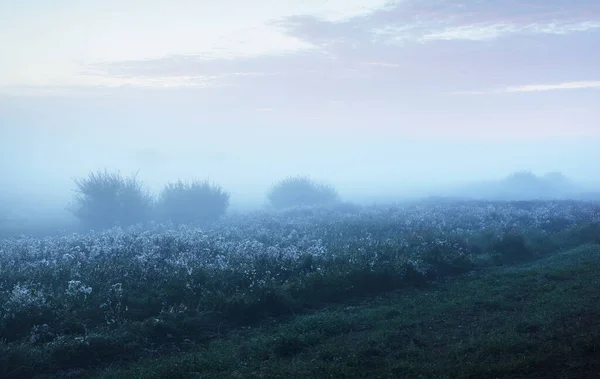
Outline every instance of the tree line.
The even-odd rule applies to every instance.
[[[117,226],[126,226],[150,221],[165,222],[169,221],[178,224],[199,224],[214,221],[225,215],[229,207],[231,194],[218,184],[203,180],[167,182],[157,197],[153,197],[136,174],[126,177],[117,171],[99,170],[90,173],[86,178],[75,178],[75,198],[69,209],[84,227],[91,229],[102,229]],[[291,207],[329,205],[339,202],[339,195],[336,189],[329,185],[315,181],[305,175],[286,178],[274,184],[266,193],[267,206],[277,210]]]

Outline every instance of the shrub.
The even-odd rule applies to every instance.
[[[93,172],[86,178],[78,178],[74,179],[76,186],[76,199],[70,210],[84,226],[93,229],[102,229],[117,226],[127,226],[148,220],[152,208],[152,198],[143,188],[142,184],[135,175],[125,178],[118,172],[110,172],[106,170]]]
[[[501,238],[492,245],[493,250],[498,254],[501,263],[506,264],[510,264],[528,260],[533,257],[534,253],[527,245],[525,238],[522,234],[514,231],[507,231]]]
[[[315,182],[307,177],[299,177],[290,177],[283,180],[274,185],[267,193],[267,199],[270,205],[278,209],[299,206],[306,206],[327,205],[339,202],[339,196],[337,192],[333,187],[320,183]]]
[[[207,181],[196,181],[189,183],[178,181],[176,182],[167,184],[160,194],[156,207],[159,218],[171,221],[178,224],[189,224],[210,221],[217,219],[225,214],[229,205],[230,194],[224,191],[219,185],[211,184]]]

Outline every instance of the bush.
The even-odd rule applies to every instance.
[[[305,206],[328,205],[339,202],[339,196],[337,192],[333,187],[320,183],[315,182],[307,177],[290,177],[279,182],[271,188],[267,194],[267,199],[270,205],[278,209],[299,206]]]
[[[189,224],[210,221],[217,219],[225,214],[229,205],[230,194],[224,191],[219,185],[211,184],[207,181],[196,181],[189,183],[178,181],[175,183],[168,183],[160,194],[156,207],[159,218],[171,221],[178,224]]]
[[[143,188],[142,184],[137,178],[135,174],[127,178],[122,177],[119,172],[109,172],[105,170],[90,173],[88,177],[83,179],[79,178],[74,179],[77,194],[75,204],[71,206],[71,211],[85,227],[93,229],[102,229],[117,226],[127,226],[148,220],[152,209],[152,198]]]
[[[528,247],[524,236],[523,235],[513,231],[507,231],[500,240],[496,241],[492,246],[493,249],[498,255],[501,264],[510,264],[528,260],[534,257],[534,252]]]

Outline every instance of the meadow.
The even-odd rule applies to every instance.
[[[589,202],[563,201],[454,201],[432,200],[382,206],[333,205],[231,215],[203,226],[150,223],[95,232],[39,238],[23,236],[0,240],[0,378],[95,377],[99,378],[348,377],[532,377],[582,377],[600,368],[589,363],[600,356],[599,293],[597,274],[600,262],[600,205]]]

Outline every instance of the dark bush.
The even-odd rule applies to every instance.
[[[55,368],[64,369],[72,368],[77,361],[77,367],[93,367],[108,361],[116,363],[129,357],[132,352],[139,348],[135,342],[128,343],[118,337],[107,334],[91,334],[86,336],[84,341],[72,340],[68,340],[54,346],[50,353],[50,359]]]
[[[275,208],[280,209],[299,206],[311,206],[336,204],[339,200],[339,196],[336,190],[331,186],[316,182],[307,177],[291,177],[283,180],[274,185],[267,193],[267,199],[269,204]]]
[[[509,264],[528,260],[533,257],[534,253],[527,245],[526,241],[523,235],[516,232],[506,232],[501,239],[497,241],[493,244],[492,248],[498,256],[501,261],[498,263]]]
[[[86,178],[76,178],[74,181],[77,187],[75,203],[71,206],[70,210],[85,227],[92,229],[102,229],[117,226],[127,226],[142,222],[147,221],[152,209],[152,198],[144,189],[142,184],[137,178],[135,174],[125,178],[118,172],[110,172],[106,170],[93,172]]]
[[[587,224],[575,227],[568,231],[562,239],[562,240],[565,245],[574,247],[579,245],[591,243],[600,244],[600,222],[593,222]]]
[[[428,276],[433,278],[457,275],[468,272],[475,268],[475,265],[472,260],[470,255],[466,254],[458,254],[451,251],[445,251],[442,249],[435,247],[422,253],[422,257],[423,261],[431,266],[431,271]]]
[[[224,191],[219,185],[211,184],[207,181],[195,181],[191,183],[179,181],[167,184],[160,194],[156,206],[157,215],[160,220],[169,220],[177,224],[190,224],[216,220],[225,214],[229,205],[230,194]]]

